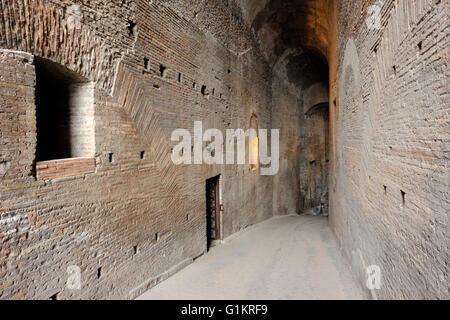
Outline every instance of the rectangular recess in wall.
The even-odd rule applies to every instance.
[[[160,65],[160,76],[163,78],[165,78],[167,74],[167,67],[161,64]]]

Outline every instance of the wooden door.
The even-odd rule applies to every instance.
[[[206,181],[206,195],[207,221],[207,230],[208,248],[212,241],[220,239],[220,229],[219,212],[220,208],[219,189],[219,177],[215,177]]]

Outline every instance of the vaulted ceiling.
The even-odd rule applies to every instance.
[[[284,55],[286,50],[293,51],[300,48],[310,48],[320,53],[323,57],[327,57],[328,49],[328,30],[329,28],[328,17],[329,0],[239,0],[243,13],[245,19],[257,36],[261,47],[268,60],[275,64],[278,59]]]
[[[332,0],[237,0],[242,11],[244,18],[254,34],[264,55],[273,68],[281,71],[289,81],[299,87],[305,88],[318,81],[328,81],[328,66],[327,62],[329,45],[329,7]]]

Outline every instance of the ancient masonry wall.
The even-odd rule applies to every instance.
[[[221,174],[223,179],[224,237],[272,216],[272,177],[262,177],[247,166],[174,166],[170,158],[171,149],[170,134],[176,128],[192,129],[195,120],[203,120],[203,129],[249,128],[252,115],[256,115],[260,127],[270,129],[272,105],[270,72],[239,16],[239,9],[221,1],[210,1],[200,9],[194,5],[183,11],[182,1],[137,1],[125,0],[80,2],[70,1],[14,0],[0,3],[0,299],[58,299],[133,298],[191,262],[206,251],[205,179]],[[65,159],[36,165],[35,69],[34,56],[46,58],[67,68],[94,83],[95,154],[93,158]],[[81,267],[81,290],[67,289],[68,266]],[[214,17],[214,23],[208,24],[208,17]]]
[[[450,298],[449,237],[449,156],[448,152],[450,119],[448,85],[449,70],[448,63],[449,36],[448,1],[432,0],[396,1],[340,1],[338,5],[339,23],[338,46],[339,67],[337,99],[332,124],[335,131],[334,170],[331,174],[331,222],[346,254],[365,286],[367,278],[366,268],[373,265],[381,267],[381,289],[372,292],[377,298],[415,299]],[[371,13],[375,14],[373,24],[366,24],[369,5],[378,5]],[[379,28],[376,20],[379,11]]]

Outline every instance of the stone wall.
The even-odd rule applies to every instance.
[[[35,58],[34,63],[36,72],[35,89],[36,129],[37,134],[36,157],[37,161],[81,157],[95,157],[95,121],[94,98],[94,84],[86,81],[67,69],[46,59]]]

